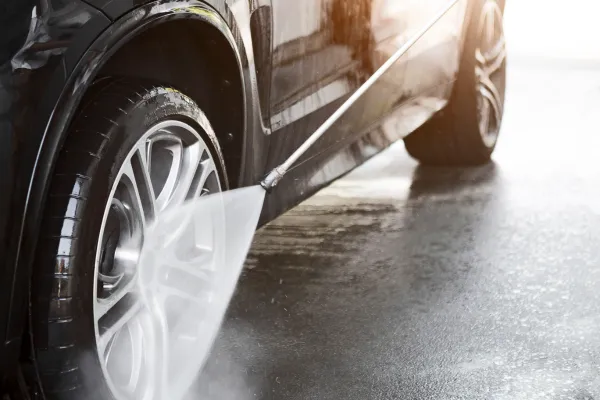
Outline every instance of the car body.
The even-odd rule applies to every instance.
[[[82,102],[100,76],[116,75],[164,82],[185,91],[191,98],[208,86],[213,100],[209,115],[223,150],[229,188],[253,185],[284,160],[406,42],[421,28],[429,30],[390,68],[310,150],[267,197],[260,223],[268,222],[396,140],[407,137],[444,109],[451,97],[460,67],[469,19],[478,0],[192,0],[5,0],[0,9],[0,113],[0,260],[0,373],[2,377],[14,376],[23,348],[28,346],[28,304],[40,294],[31,291],[30,282],[43,211],[53,173],[67,130]],[[455,3],[438,21],[433,17],[451,3]]]

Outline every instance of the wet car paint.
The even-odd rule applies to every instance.
[[[288,92],[296,96],[288,110],[304,103],[312,106],[299,108],[294,116],[287,121],[275,115],[272,119],[273,134],[270,140],[268,168],[273,168],[285,159],[336,109],[433,15],[444,2],[435,0],[426,6],[417,2],[324,0],[311,2],[321,7],[310,8],[303,3],[292,8],[289,19],[323,21],[336,21],[337,17],[331,15],[331,10],[358,9],[357,17],[339,25],[312,23],[311,38],[305,36],[295,37],[287,31],[287,25],[282,22],[278,31],[277,21],[284,18],[275,18],[274,75],[272,89],[277,86],[277,59],[281,60],[289,75],[283,82],[292,81],[297,74],[306,77]],[[463,31],[468,2],[459,2],[389,71],[360,99],[350,109],[301,159],[289,176],[267,197],[263,220],[270,220],[366,159],[377,149],[403,137],[413,131],[447,103],[458,66]],[[337,66],[329,75],[318,68],[313,77],[302,74],[305,62],[320,65],[318,54],[327,52],[338,55]],[[366,153],[356,150],[363,147],[360,138],[367,143],[373,138],[381,139],[367,145]],[[287,46],[298,53],[296,57],[285,55]],[[367,27],[353,36],[351,26]],[[322,17],[314,17],[315,9],[321,11]],[[287,39],[276,39],[279,31]],[[443,60],[432,65],[431,60]],[[420,87],[413,82],[423,81]],[[315,59],[307,59],[307,53]]]
[[[29,275],[26,269],[17,269],[17,257],[28,190],[40,142],[45,126],[54,110],[54,106],[65,84],[68,71],[74,67],[87,44],[83,38],[95,37],[110,23],[97,9],[76,0],[46,1],[36,4],[30,1],[23,2],[10,0],[2,6],[8,11],[2,15],[9,21],[18,21],[17,26],[4,25],[2,36],[12,43],[19,43],[19,47],[4,53],[0,65],[1,85],[0,100],[5,112],[0,117],[0,162],[2,197],[0,213],[0,257],[2,259],[0,301],[0,377],[7,371],[12,371],[20,350],[20,342],[25,322]]]
[[[168,20],[187,19],[211,24],[221,31],[235,53],[239,65],[245,109],[244,131],[232,133],[244,135],[238,186],[254,184],[273,166],[287,156],[355,90],[418,26],[417,22],[444,0],[430,0],[427,7],[407,0],[400,3],[387,1],[313,0],[309,3],[278,0],[226,0],[156,2],[128,0],[38,0],[11,11],[18,27],[10,27],[12,46],[1,61],[2,103],[0,150],[1,187],[3,192],[0,216],[0,257],[3,261],[0,301],[0,373],[11,368],[18,355],[26,314],[29,274],[39,229],[39,221],[51,173],[68,126],[84,94],[100,69],[118,47],[144,29]],[[268,197],[261,221],[268,221],[394,141],[408,134],[446,103],[458,65],[462,27],[467,1],[463,0],[422,43],[373,87],[294,170],[289,179]],[[420,64],[440,57],[448,60],[442,68],[433,66],[425,70]],[[426,82],[426,88],[407,85],[407,77],[413,82]],[[307,24],[289,25],[284,22],[298,18]],[[289,87],[289,80],[296,81],[296,87]],[[324,68],[329,70],[327,77],[321,76]]]
[[[329,0],[314,0],[289,5],[282,0],[273,3],[275,12],[274,25],[275,38],[273,60],[273,80],[271,86],[272,129],[275,135],[271,149],[269,167],[281,161],[336,109],[399,48],[441,8],[445,1],[432,1],[425,7],[413,1]],[[430,88],[447,88],[455,76],[458,66],[460,28],[466,2],[461,2],[448,13],[395,64],[379,81],[320,142],[320,147],[306,155],[305,159],[331,146],[339,140],[355,133],[367,130],[385,115],[395,110],[409,99],[420,96]],[[424,55],[436,61],[422,77],[417,74],[424,68],[419,59]],[[442,104],[449,97],[446,90],[439,98]],[[286,21],[296,21],[297,27]],[[296,145],[289,145],[291,139]],[[443,62],[444,69],[438,65]]]

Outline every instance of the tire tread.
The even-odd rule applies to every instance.
[[[78,167],[101,159],[103,150],[111,139],[110,135],[100,131],[112,133],[111,126],[119,126],[116,120],[105,116],[116,111],[119,116],[126,114],[125,108],[138,104],[143,98],[162,86],[137,84],[119,80],[114,80],[97,91],[93,99],[88,100],[75,116],[73,125],[61,152],[48,195],[47,212],[43,224],[53,223],[54,227],[49,230],[56,232],[57,226],[64,226],[67,221],[77,223],[82,219],[76,215],[59,217],[51,213],[60,200],[70,199],[78,201],[77,208],[84,208],[88,198],[65,187],[60,180],[81,179],[91,184],[92,178]],[[73,289],[68,286],[64,289],[63,284],[73,282],[70,278],[72,274],[56,273],[56,265],[53,274],[38,274],[37,286],[52,287],[49,298],[42,296],[37,303],[51,301],[46,314],[43,318],[33,315],[34,332],[45,332],[42,346],[33,339],[38,367],[42,371],[39,375],[47,399],[79,399],[84,397],[82,389],[83,375],[75,360],[78,344],[73,325],[77,320],[79,307],[74,305],[79,299],[73,296]],[[56,241],[68,240],[75,241],[79,238],[74,233],[70,235],[56,234],[46,234],[41,237],[38,248],[44,254],[59,247]],[[54,264],[59,264],[62,260],[76,258],[74,253],[56,255]],[[94,159],[89,161],[60,163],[60,159],[70,159],[74,157]],[[69,302],[67,307],[55,307],[59,302]],[[91,140],[93,134],[100,140]],[[58,296],[51,295],[58,292]],[[60,312],[66,308],[67,312]]]

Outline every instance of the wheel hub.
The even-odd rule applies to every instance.
[[[140,260],[140,255],[144,246],[149,227],[156,217],[180,206],[190,199],[220,191],[221,186],[215,161],[207,145],[197,131],[189,125],[179,121],[172,120],[159,123],[147,131],[138,141],[130,152],[117,175],[105,209],[96,253],[94,311],[97,350],[104,375],[110,389],[118,400],[154,399],[161,387],[165,387],[164,376],[160,370],[168,358],[168,321],[158,321],[166,314],[157,309],[177,302],[178,294],[169,292],[169,299],[158,307],[150,307],[143,301],[140,280],[161,282],[172,278],[173,272],[159,270],[160,264],[152,263],[150,259]],[[201,255],[193,267],[203,268],[202,262],[210,262],[210,247],[200,247]],[[190,279],[186,272],[179,279],[184,282]],[[148,264],[145,270],[140,263]]]

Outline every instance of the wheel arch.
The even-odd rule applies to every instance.
[[[207,116],[215,132],[226,163],[228,173],[227,180],[235,187],[239,185],[239,175],[242,165],[245,131],[245,106],[243,82],[243,76],[240,72],[241,67],[233,51],[223,51],[228,45],[226,37],[212,25],[192,20],[176,21],[166,21],[139,34],[117,49],[98,72],[97,79],[108,77],[122,77],[134,80],[141,80],[172,87],[184,93],[197,103]]]

